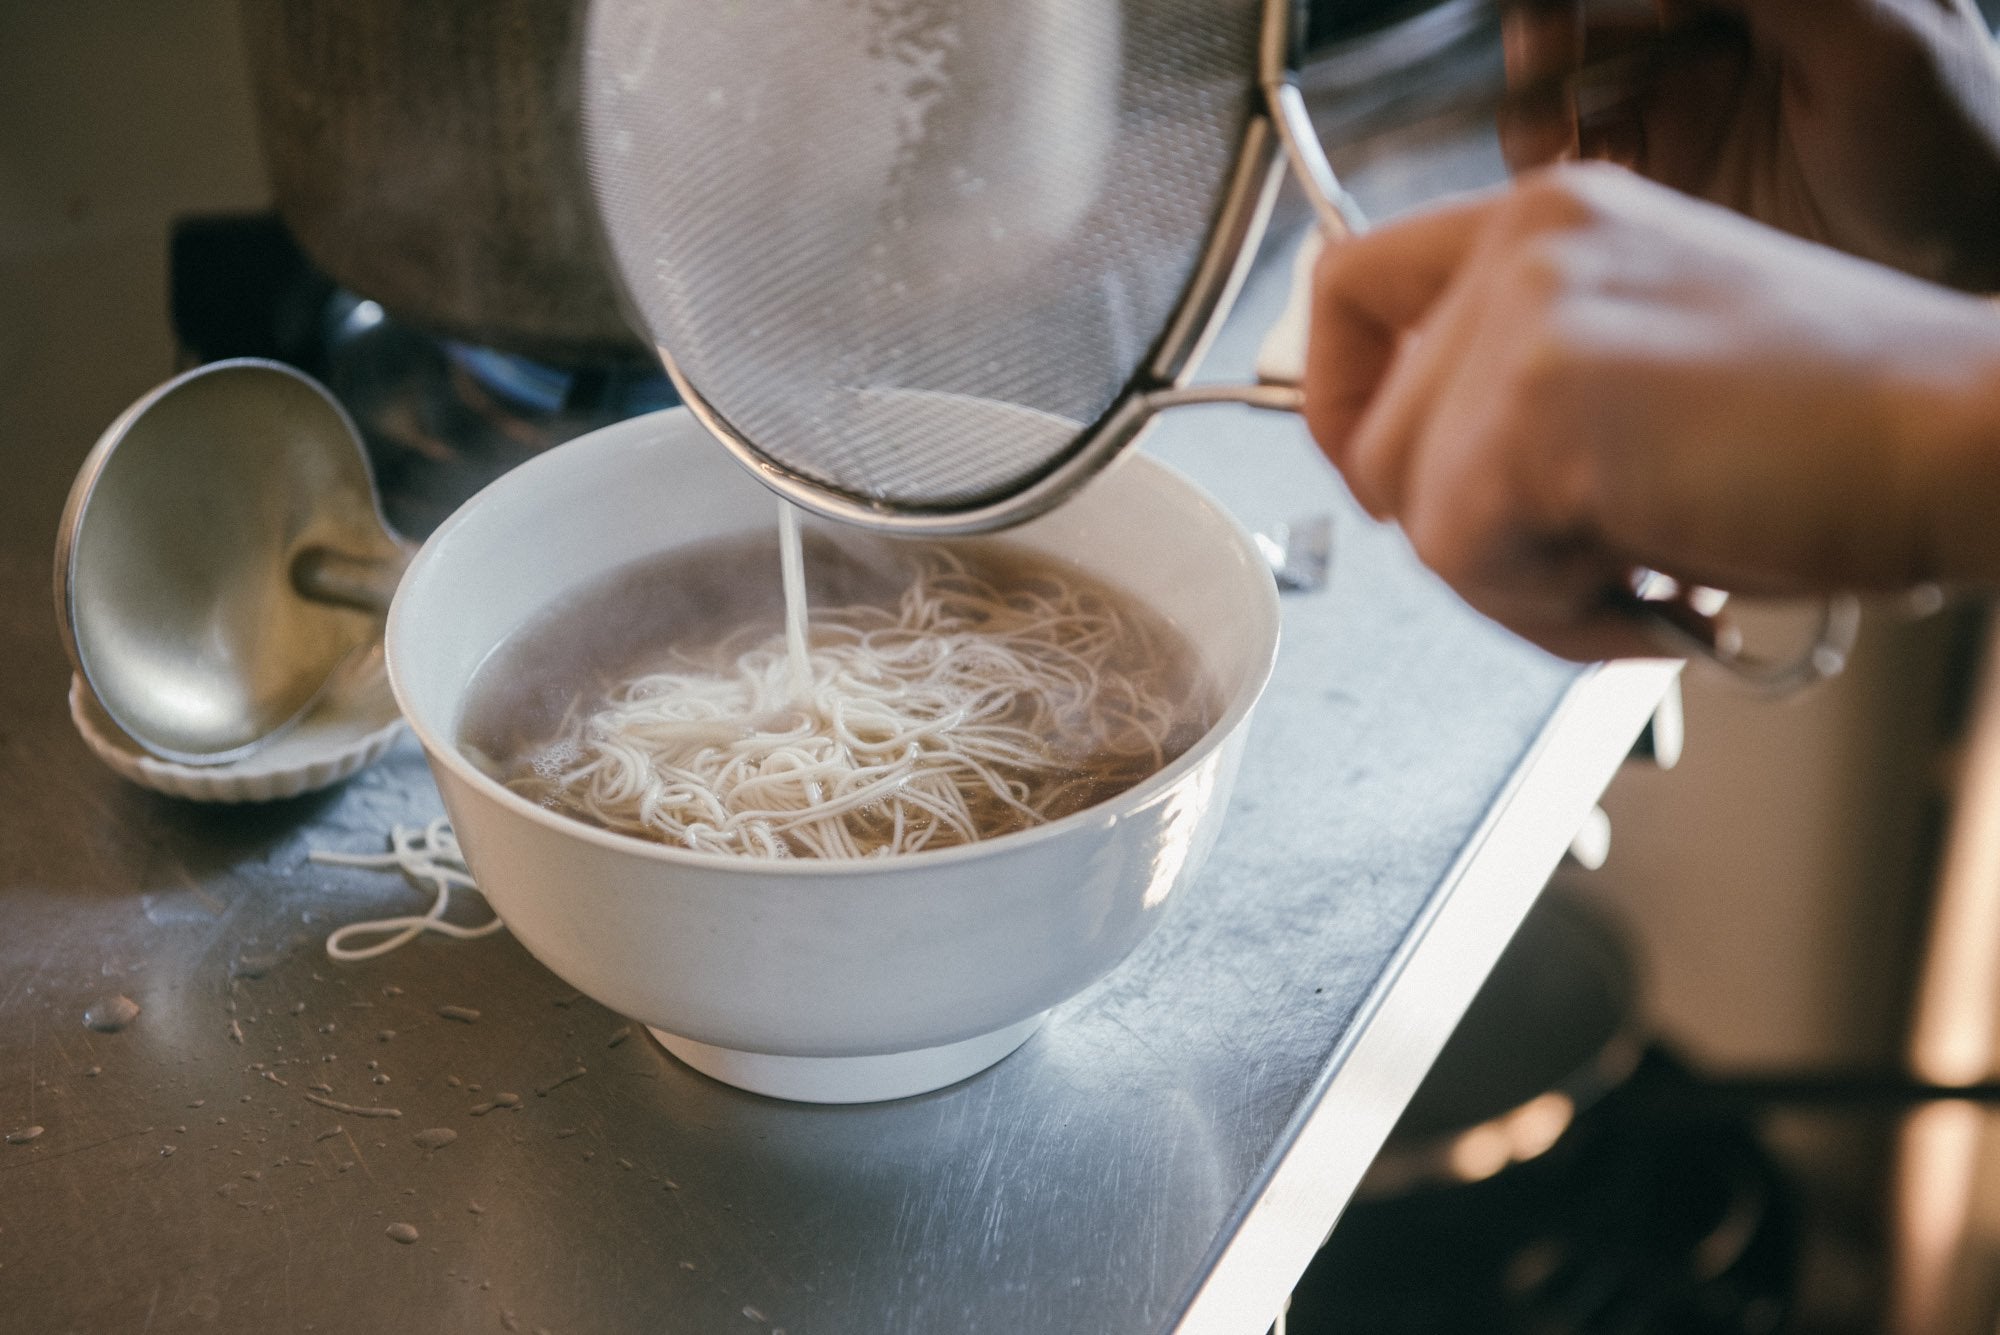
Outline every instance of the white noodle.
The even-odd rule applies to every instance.
[[[782,580],[786,611],[785,628],[787,658],[793,704],[803,706],[810,696],[811,683],[807,644],[808,606],[805,585],[803,554],[797,509],[782,499],[778,502]]]
[[[453,888],[478,891],[446,817],[439,817],[421,830],[397,824],[390,833],[391,851],[381,854],[349,854],[318,850],[310,851],[308,860],[323,864],[399,870],[414,883],[428,885],[434,892],[433,904],[426,913],[346,924],[332,932],[325,941],[325,951],[331,959],[347,962],[370,959],[395,950],[428,930],[461,940],[482,937],[501,930],[504,925],[498,917],[470,928],[445,920]],[[378,936],[386,938],[366,947],[350,947],[344,943],[356,936]]]
[[[861,605],[815,610],[810,625],[739,633],[705,649],[672,649],[664,668],[622,683],[592,713],[574,712],[557,736],[509,774],[515,791],[610,829],[706,852],[765,857],[853,858],[951,846],[1040,823],[1128,786],[1160,768],[1185,729],[1187,702],[1166,688],[1173,657],[1102,593],[1052,574],[998,587],[944,548],[929,548],[918,560],[913,580],[893,608]],[[791,584],[796,548],[784,547],[791,609],[803,609],[802,584]]]

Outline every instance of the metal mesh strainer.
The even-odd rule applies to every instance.
[[[593,0],[586,23],[582,101],[585,159],[604,234],[630,303],[694,413],[776,491],[817,513],[882,529],[947,533],[985,530],[1024,520],[1060,501],[1135,438],[1157,410],[1187,402],[1234,401],[1297,409],[1297,366],[1266,358],[1263,385],[1182,385],[1243,275],[1287,157],[1329,237],[1359,230],[1360,219],[1332,177],[1292,77],[1303,19],[1294,0]],[[1606,591],[1650,625],[1666,651],[1710,656],[1750,683],[1781,693],[1838,671],[1854,638],[1854,600],[1826,599],[1811,646],[1774,662],[1745,653],[1731,624],[1640,570],[1634,588]],[[1562,87],[1573,114],[1591,70],[1577,70]],[[1302,309],[1286,318],[1302,348]]]
[[[583,88],[585,158],[615,270],[691,407],[775,488],[806,508],[875,527],[963,532],[1017,522],[1056,502],[1132,439],[1190,368],[1263,224],[1284,139],[1305,112],[1288,80],[1296,15],[1284,0],[595,0],[588,17]],[[1306,133],[1290,146],[1324,200],[1334,194],[1317,143]],[[1236,396],[1206,388],[1198,397],[1271,397],[1247,385]]]

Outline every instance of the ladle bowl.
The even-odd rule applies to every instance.
[[[345,663],[380,642],[384,614],[411,551],[384,520],[361,439],[344,409],[314,380],[278,362],[239,358],[207,364],[171,379],[135,403],[105,430],[76,477],[58,532],[54,591],[66,650],[106,714],[149,753],[181,764],[216,765],[240,759],[277,737],[311,711]]]

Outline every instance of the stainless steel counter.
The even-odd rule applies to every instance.
[[[205,808],[129,788],[96,763],[70,728],[48,586],[53,527],[65,487],[96,429],[169,367],[117,359],[133,322],[158,320],[154,290],[70,319],[62,269],[14,263],[8,273],[37,275],[5,353],[0,452],[0,1134],[43,1128],[0,1144],[0,1331],[852,1332],[1260,1332],[1269,1323],[1455,1021],[1672,678],[1657,663],[1586,672],[1549,660],[1479,621],[1350,506],[1296,423],[1223,408],[1176,415],[1151,443],[1257,526],[1324,509],[1337,514],[1335,578],[1324,592],[1287,597],[1283,656],[1255,729],[1225,832],[1201,881],[1138,952],[994,1070],[939,1093],[868,1108],[791,1107],[717,1085],[678,1065],[636,1027],[571,992],[504,935],[466,943],[427,939],[372,963],[335,965],[320,946],[331,926],[420,904],[397,877],[308,863],[311,849],[376,850],[389,826],[438,815],[438,798],[413,744],[332,792],[259,807]],[[1210,364],[1240,370],[1283,285],[1283,263],[1265,269]],[[121,1032],[86,1027],[86,1008],[121,993],[141,1009]]]

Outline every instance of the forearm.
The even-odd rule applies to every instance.
[[[1662,6],[1700,38],[1667,45],[1631,84],[1596,88],[1587,128],[1573,99],[1529,97],[1510,103],[1500,125],[1503,150],[1516,171],[1577,154],[1621,162],[1658,181],[1804,237],[1973,293],[2000,289],[2000,55],[1972,0],[1695,0]],[[1580,64],[1599,46],[1615,49],[1633,6],[1608,7],[1625,18],[1591,18],[1597,6],[1504,0],[1509,75],[1520,88],[1537,89]]]
[[[1965,300],[1958,325],[1939,332],[1961,350],[1958,357],[1937,359],[1926,374],[1892,388],[1896,411],[1905,425],[1900,434],[1915,512],[1912,534],[1917,578],[1946,584],[2000,588],[2000,303]]]

